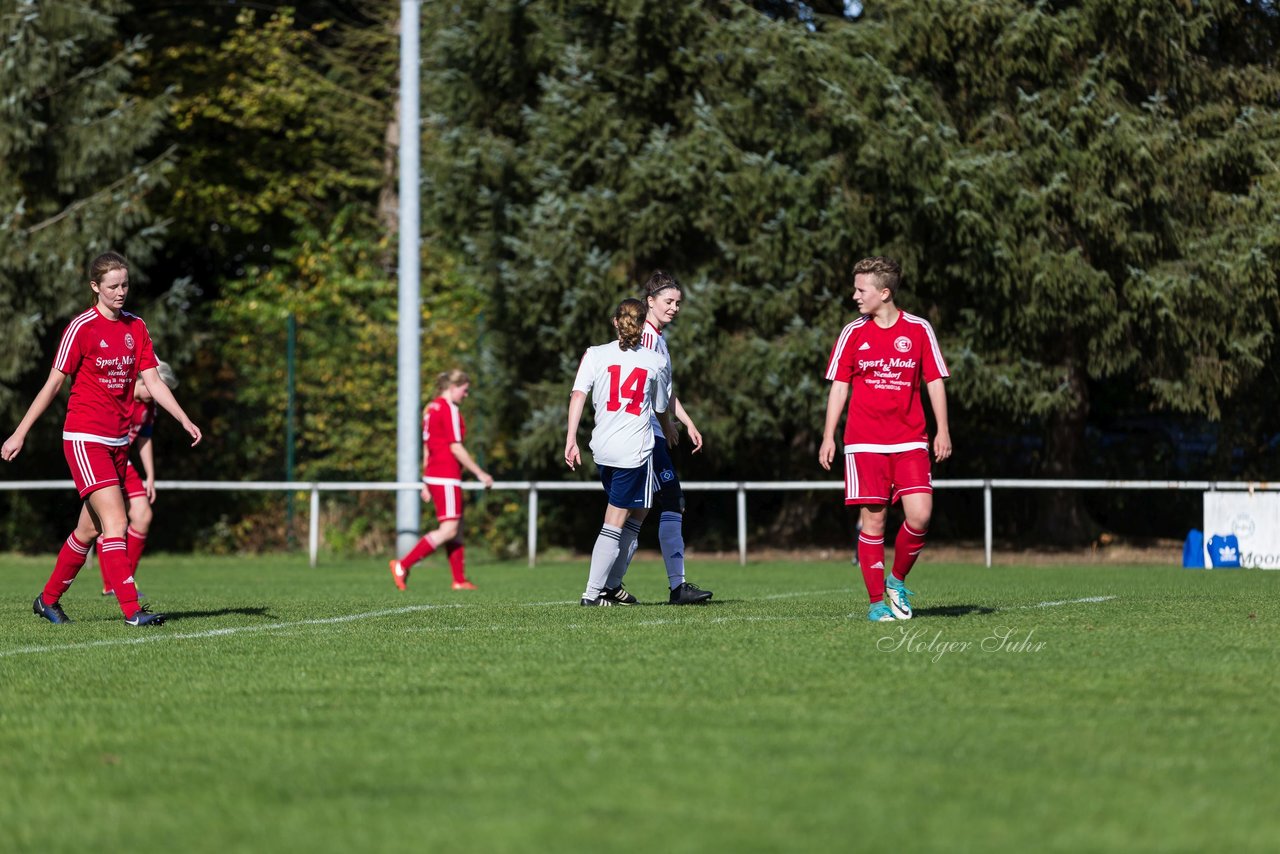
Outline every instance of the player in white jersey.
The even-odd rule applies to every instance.
[[[652,460],[653,441],[650,420],[654,413],[666,413],[671,378],[665,361],[655,352],[639,346],[646,310],[639,300],[629,299],[621,301],[612,320],[618,334],[618,341],[588,348],[581,361],[570,398],[564,459],[572,471],[581,463],[577,432],[588,394],[592,395],[595,420],[590,447],[609,500],[602,527],[593,549],[588,582],[580,604],[586,606],[610,606],[618,603],[602,595],[610,570],[619,556],[622,527],[629,519],[640,523],[648,513],[656,486]]]
[[[651,421],[653,436],[653,463],[658,482],[659,540],[670,587],[669,603],[677,605],[706,603],[714,594],[686,581],[684,561],[683,516],[685,500],[669,449],[680,443],[675,421],[685,424],[694,453],[700,452],[703,438],[671,387],[668,392],[670,409],[676,418],[667,421],[668,429],[655,416]],[[671,357],[663,331],[681,310],[683,290],[676,278],[661,270],[656,270],[644,285],[644,300],[647,306],[646,320],[640,344],[662,356],[670,373]],[[636,604],[636,598],[624,589],[622,582],[636,548],[641,523],[630,519],[623,527],[619,558],[611,570],[604,594],[621,604]]]

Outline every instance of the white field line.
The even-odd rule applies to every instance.
[[[146,629],[150,634],[69,644],[21,647],[10,650],[0,650],[0,658],[71,650],[177,640],[219,637],[251,632],[278,631],[296,627],[333,624],[433,610],[474,607],[465,605],[425,605],[420,605],[322,618],[261,625],[228,627],[188,633],[168,633],[155,629]],[[717,616],[706,622],[714,624],[732,622],[796,621],[807,618],[794,616],[743,616]],[[1099,596],[1068,600],[1049,601],[1018,607],[1019,609],[1044,608],[1072,604],[1101,602],[1116,599],[1116,596]],[[847,592],[843,589],[776,594],[758,598],[766,600],[822,595]],[[475,627],[415,627],[405,630],[412,632],[437,632],[467,630],[475,631]],[[520,605],[530,607],[574,604],[572,599],[548,602],[520,603]],[[640,622],[635,625],[662,625],[684,622],[680,620],[655,619]],[[510,629],[513,627],[489,626],[488,630]],[[571,624],[566,628],[580,628],[583,624]],[[846,617],[851,620],[856,614],[851,614]]]
[[[1098,596],[1067,600],[1046,601],[1032,605],[1019,606],[1020,609],[1045,608],[1073,604],[1102,602],[1117,599],[1115,595],[1108,596]]]
[[[275,631],[294,627],[332,624],[446,608],[465,607],[457,605],[425,605],[420,605],[322,618],[269,624],[231,627],[184,633],[168,633],[161,629],[142,629],[150,634],[69,644],[33,646],[0,651],[1,657],[120,645],[139,644],[165,640],[195,639],[224,636],[250,632]]]
[[[824,590],[791,592],[787,593],[769,595],[757,598],[763,600],[776,600],[781,599],[821,595],[842,594],[854,594],[853,587],[845,588]]]

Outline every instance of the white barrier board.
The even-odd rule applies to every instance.
[[[1206,547],[1212,537],[1234,534],[1239,540],[1241,565],[1246,567],[1280,570],[1280,493],[1271,492],[1223,491],[1205,491],[1203,507],[1204,539]]]

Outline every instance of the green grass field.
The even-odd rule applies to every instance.
[[[439,556],[416,567],[408,593],[396,591],[381,560],[333,560],[313,571],[302,558],[147,557],[138,578],[153,607],[174,617],[160,629],[128,629],[88,569],[63,602],[75,625],[55,627],[30,614],[50,560],[0,556],[0,838],[2,851],[101,851],[140,847],[195,851],[802,851],[884,849],[956,851],[1273,851],[1280,837],[1276,769],[1280,767],[1280,573],[1141,567],[982,567],[922,563],[911,577],[919,616],[907,624],[870,624],[857,570],[843,563],[700,564],[689,578],[717,593],[708,607],[579,608],[586,560],[540,565],[472,562],[479,592],[453,593]],[[645,602],[666,601],[660,562],[635,565],[627,586]]]

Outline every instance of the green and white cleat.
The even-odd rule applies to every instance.
[[[895,618],[891,609],[882,602],[879,602],[871,604],[868,615],[869,620],[875,622],[894,622]]]
[[[912,618],[913,614],[910,598],[914,593],[905,587],[904,583],[891,576],[886,582],[886,599],[894,617],[899,620],[908,620]]]

